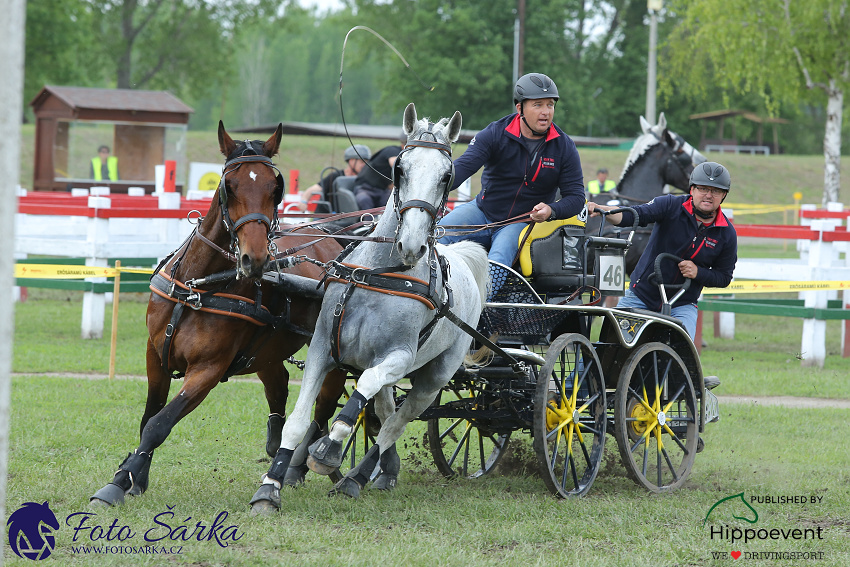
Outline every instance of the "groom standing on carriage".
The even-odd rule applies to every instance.
[[[454,162],[455,174],[452,190],[456,188],[483,166],[482,190],[474,200],[458,206],[440,221],[441,226],[489,225],[486,229],[470,233],[448,234],[440,239],[441,243],[448,244],[463,240],[475,241],[489,250],[489,259],[510,266],[517,254],[520,233],[527,226],[526,222],[505,223],[526,215],[536,222],[569,218],[585,212],[585,192],[580,159],[574,141],[553,123],[554,108],[559,97],[556,85],[548,76],[540,73],[529,73],[520,78],[513,89],[516,113],[491,123],[474,137],[466,151]],[[560,188],[561,199],[557,201]]]

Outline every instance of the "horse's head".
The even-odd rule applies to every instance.
[[[689,177],[695,166],[706,161],[705,157],[678,134],[668,129],[666,119],[662,111],[657,125],[650,125],[643,116],[639,117],[644,136],[652,136],[662,148],[662,158],[664,162],[662,169],[662,179],[665,184],[671,185],[683,191],[688,191]]]
[[[219,201],[222,220],[229,233],[231,250],[236,256],[237,277],[256,279],[262,277],[263,267],[270,256],[269,247],[278,222],[277,207],[282,200],[284,188],[283,177],[270,159],[278,153],[283,127],[279,124],[274,134],[264,142],[259,140],[235,142],[228,134],[220,120],[218,134],[221,153],[227,157],[218,190]]]
[[[393,202],[399,224],[396,236],[396,249],[405,264],[412,266],[426,253],[434,232],[438,214],[445,205],[454,177],[454,168],[451,156],[451,144],[459,137],[462,121],[460,112],[455,112],[451,119],[444,118],[435,124],[425,119],[418,120],[414,104],[410,103],[404,111],[403,129],[408,138],[407,144],[396,160],[393,171],[394,192]]]

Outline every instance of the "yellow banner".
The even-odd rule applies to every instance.
[[[732,282],[727,288],[703,288],[703,295],[724,295],[746,293],[765,293],[806,291],[815,290],[819,291],[830,290],[845,290],[850,289],[850,281],[785,281],[740,280]]]
[[[120,268],[72,265],[38,264],[15,264],[14,278],[56,279],[78,279],[98,277],[114,277],[119,273],[130,273],[153,274],[153,269],[129,268]]]

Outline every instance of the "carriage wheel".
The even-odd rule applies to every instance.
[[[374,403],[371,399],[358,416],[353,428],[352,432],[346,440],[343,449],[343,458],[342,465],[330,474],[329,477],[335,484],[345,476],[346,472],[355,466],[375,443],[375,440],[380,429],[380,421],[374,411]],[[350,396],[350,393],[346,387],[338,407],[342,408]],[[380,470],[377,466],[370,476],[370,480],[374,480]]]
[[[428,420],[427,430],[429,447],[438,470],[449,479],[457,475],[469,478],[477,478],[493,471],[507,450],[511,432],[500,434],[480,427],[475,421],[463,418],[436,418]],[[433,405],[440,405],[445,399],[454,400],[468,397],[475,398],[478,394],[477,389],[465,390],[440,391]]]
[[[607,415],[603,375],[600,362],[590,341],[582,335],[575,333],[560,335],[549,346],[543,367],[539,373],[534,400],[533,443],[544,482],[553,494],[559,497],[582,496],[588,492],[598,472],[603,456]]]
[[[662,343],[655,342],[643,345],[630,354],[621,371],[616,392],[614,433],[623,462],[632,478],[639,484],[656,493],[671,491],[682,485],[690,473],[695,456],[698,440],[696,411],[697,407],[695,392],[690,375],[682,360],[672,348]]]

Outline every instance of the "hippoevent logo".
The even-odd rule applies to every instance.
[[[711,506],[704,519],[703,526],[708,525],[711,543],[723,542],[732,547],[731,551],[712,551],[712,559],[764,559],[797,561],[802,560],[823,559],[824,552],[807,550],[797,551],[741,551],[741,547],[751,543],[771,541],[798,542],[824,540],[823,527],[757,527],[760,517],[755,505],[770,504],[788,506],[797,506],[819,504],[823,501],[823,496],[813,495],[759,495],[747,497],[743,492],[722,498]],[[745,525],[731,525],[723,520],[731,519],[743,521]]]
[[[12,551],[20,557],[32,560],[41,560],[50,556],[55,547],[55,541],[54,532],[60,528],[59,522],[46,501],[42,504],[34,502],[26,502],[17,510],[11,514],[7,522],[9,543]]]
[[[167,506],[165,510],[154,515],[146,525],[139,527],[120,523],[118,518],[105,519],[93,511],[77,512],[66,515],[62,526],[47,503],[26,502],[9,517],[7,524],[10,547],[20,557],[37,561],[49,558],[56,548],[56,534],[61,529],[70,540],[70,552],[75,555],[181,555],[187,544],[208,543],[224,548],[244,537],[238,525],[228,522],[229,512],[221,511],[211,520],[195,518],[190,515],[179,514],[173,506]]]

